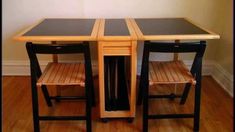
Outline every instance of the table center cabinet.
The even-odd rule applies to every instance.
[[[99,72],[98,70],[99,76],[99,89],[100,115],[102,119],[113,118],[126,118],[131,119],[135,117],[136,92],[136,88],[137,54],[136,56],[137,37],[131,23],[130,19],[101,19],[99,28],[98,37],[98,60]]]

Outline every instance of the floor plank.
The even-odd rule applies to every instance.
[[[2,104],[3,108],[3,132],[33,132],[31,99],[30,78],[26,76],[4,76],[2,81],[3,93],[3,100]],[[210,76],[204,76],[202,82],[202,91],[201,114],[201,119],[200,128],[201,132],[233,132],[233,100]],[[136,132],[142,132],[142,106],[137,106],[136,118],[135,118],[133,123],[129,123],[125,120],[121,119],[115,120],[111,120],[107,123],[102,123],[99,118],[99,110],[98,103],[92,111],[92,128],[94,132]],[[56,115],[79,115],[84,114],[85,110],[83,109],[84,103],[83,101],[63,101],[59,103],[53,102],[53,107],[49,108],[47,107],[42,95],[41,90],[39,90],[39,100],[40,114],[47,115],[45,114]],[[166,99],[150,100],[150,113],[180,113],[187,112],[189,113],[193,111],[194,92],[194,88],[192,88],[188,99],[185,105],[179,105],[179,100],[170,101]],[[150,120],[149,125],[149,131],[152,132],[158,131],[159,132],[192,132],[193,123],[192,119],[165,119],[163,120]],[[85,131],[85,121],[44,121],[40,123],[42,132],[81,132]],[[162,85],[160,86],[154,86],[149,89],[152,94],[160,93],[162,94],[175,91],[175,85],[168,86]],[[80,95],[84,94],[84,88],[78,87],[69,88],[62,88],[62,95]],[[98,101],[98,80],[95,78],[96,97]],[[182,92],[182,86],[178,85],[176,92],[178,93]],[[55,94],[54,87],[49,87],[49,91],[51,94]]]

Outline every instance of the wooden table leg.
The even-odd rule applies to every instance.
[[[56,86],[56,96],[61,96],[61,87],[60,86]],[[53,62],[58,63],[58,55],[57,54],[53,54],[52,58],[53,60]],[[56,41],[52,41],[52,44],[57,44],[57,42]]]
[[[178,53],[174,53],[174,61],[177,61],[179,58],[179,54]],[[175,40],[175,43],[180,43],[180,40]]]
[[[174,53],[174,61],[178,61],[179,59],[179,53]],[[177,93],[177,84],[175,84],[174,91],[175,96]],[[175,40],[175,43],[180,43],[180,40]]]

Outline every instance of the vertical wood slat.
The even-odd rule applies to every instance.
[[[166,75],[169,81],[174,81],[173,77],[172,76],[171,72],[168,72],[170,69],[169,70],[167,66],[164,66],[164,64],[160,63],[161,67],[162,66],[164,72],[165,70],[165,75]],[[168,66],[168,63],[167,64]]]
[[[60,66],[60,64],[57,64],[53,66],[56,67],[52,69],[54,70],[51,72],[55,74],[51,74],[48,80],[49,84],[51,82],[53,82],[54,78],[55,80],[56,74],[59,70]]]
[[[69,82],[74,83],[76,82],[77,74],[79,71],[79,67],[82,65],[75,65],[74,72],[74,74],[72,74],[71,79],[72,80]]]
[[[179,60],[179,53],[174,53],[174,59],[172,60],[176,61]],[[175,43],[180,43],[180,40],[175,40]]]
[[[70,66],[70,68],[66,77],[65,82],[65,83],[69,83],[71,79],[71,77],[74,71],[74,68],[75,64],[69,64]]]
[[[63,65],[59,64],[60,68],[58,72],[56,73],[58,74],[62,74],[65,69],[65,65]],[[55,82],[59,82],[59,81],[61,78],[62,77],[57,75],[54,80]]]
[[[154,84],[158,84],[175,83],[191,83],[195,84],[196,82],[194,78],[189,71],[182,61],[171,61],[163,62],[151,61],[153,62],[149,62],[149,77],[150,85]]]
[[[169,72],[172,76],[173,80],[177,82],[178,81],[178,77],[176,73],[175,74],[175,70],[172,68],[170,64],[168,64],[165,66],[169,68],[168,69]]]
[[[177,61],[171,65],[175,68],[173,69],[178,69],[174,71],[177,71],[175,72],[179,78],[178,77],[179,80],[177,81],[181,81],[185,80],[181,72],[180,71],[181,67],[177,67],[179,66],[175,63],[177,63]]]
[[[67,75],[70,68],[68,64],[64,64],[65,66],[65,68],[62,74],[59,74],[59,76],[61,76],[60,80],[57,82],[62,83],[64,83]],[[60,75],[64,74],[63,75],[63,76]]]
[[[53,54],[52,56],[53,62],[58,63],[58,55],[57,54]],[[54,45],[58,43],[55,41],[50,42],[53,44],[51,45]]]
[[[83,70],[84,72],[84,65],[80,65],[79,70],[79,72],[77,72],[76,81],[76,83],[80,83],[82,81],[80,81],[82,77],[82,74],[84,74]]]

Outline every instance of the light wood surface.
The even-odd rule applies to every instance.
[[[51,36],[24,36],[25,33],[30,31],[31,29],[35,27],[39,24],[44,20],[46,19],[43,19],[41,20],[35,24],[24,30],[15,36],[14,39],[18,41],[31,42],[33,42],[38,41],[36,42],[45,41],[96,41],[97,39],[97,35],[99,28],[100,23],[100,19],[96,19],[91,32],[91,35],[87,36],[69,36],[71,35],[67,36],[66,35],[64,36],[59,36],[55,35]]]
[[[42,74],[37,83],[38,86],[45,85],[79,85],[84,87],[85,85],[85,69],[84,64],[78,63],[49,63],[46,67]]]
[[[215,39],[219,39],[220,37],[219,35],[213,32],[208,30],[208,29],[203,28],[197,24],[193,23],[192,22],[192,21],[187,18],[182,18],[184,19],[192,24],[197,27],[209,33],[207,34],[178,34],[176,35],[172,34],[168,34],[160,35],[162,34],[156,35],[147,35],[143,34],[135,20],[136,19],[130,18],[130,20],[133,26],[138,37],[138,40],[143,40],[141,41],[148,40],[200,40]],[[172,19],[170,18],[156,18],[159,19]],[[153,18],[148,18],[151,19],[155,19]],[[147,18],[143,18],[141,19],[145,19]]]
[[[173,59],[175,61],[179,60],[179,53],[173,53],[174,56]],[[180,43],[180,40],[175,40],[175,43]]]
[[[28,76],[4,76],[2,82],[2,122],[2,132],[33,132],[32,111],[32,107],[30,77]],[[233,132],[233,119],[234,115],[233,108],[233,100],[212,78],[207,76],[202,78],[202,90],[200,132]],[[97,104],[92,110],[92,128],[93,132],[142,132],[142,106],[137,106],[135,119],[133,123],[129,123],[125,120],[111,120],[107,123],[101,123],[99,115],[99,105]],[[40,89],[38,89],[39,95],[39,100],[40,114],[45,115],[64,115],[64,113],[72,115],[81,115],[85,114],[85,106],[84,108],[85,101],[69,101],[53,102],[53,106],[51,108],[47,106]],[[190,113],[193,112],[194,96],[194,87],[190,91],[188,99],[185,105],[179,105],[179,100],[171,101],[164,99],[149,100],[150,105],[149,109],[151,113],[167,113],[186,112]],[[149,120],[149,132],[192,132],[193,124],[193,119],[184,119],[180,120],[174,119],[166,119],[164,120]],[[86,132],[85,121],[46,121],[40,123],[41,127],[41,132]],[[174,86],[166,86],[162,85],[160,86],[154,86],[150,88],[150,94],[166,94],[171,92],[174,90]],[[69,88],[67,86],[63,88],[63,95],[68,95],[72,96],[84,95],[84,88],[74,87]],[[98,78],[95,78],[95,92],[97,99],[96,99],[99,103],[98,94]],[[180,84],[177,93],[181,93],[183,88]],[[48,86],[49,92],[54,89],[52,86]]]
[[[115,118],[122,117],[134,117],[135,115],[136,107],[135,109],[136,99],[135,101],[136,95],[136,82],[137,62],[137,36],[135,33],[134,28],[133,28],[130,20],[129,19],[125,19],[130,36],[106,36],[104,35],[105,29],[105,20],[101,18],[100,25],[98,36],[98,56],[99,76],[99,89],[100,109],[100,117],[103,118],[110,118],[117,117]],[[128,95],[130,103],[130,110],[124,110],[126,111],[121,110],[115,111],[106,111],[105,108],[105,100],[104,81],[104,56],[130,56],[130,68],[128,69],[131,73],[130,80],[130,90],[128,91]]]
[[[137,51],[136,46],[137,48],[137,42],[135,41],[112,41],[99,41],[98,44],[98,57],[99,77],[99,96],[101,101],[100,102],[100,117],[103,118],[122,117],[134,117],[135,115],[135,107],[136,87],[136,83],[137,57]],[[105,100],[104,81],[104,56],[130,56],[131,60],[130,70],[131,72],[131,84],[129,94],[130,105],[130,109],[128,112],[127,110],[123,111],[122,110],[116,111],[106,111],[105,108]]]
[[[168,84],[185,83],[190,83],[195,84],[196,82],[196,81],[188,69],[182,61],[164,61],[166,62],[158,61],[151,61],[149,64],[149,77],[150,85],[159,84]]]

